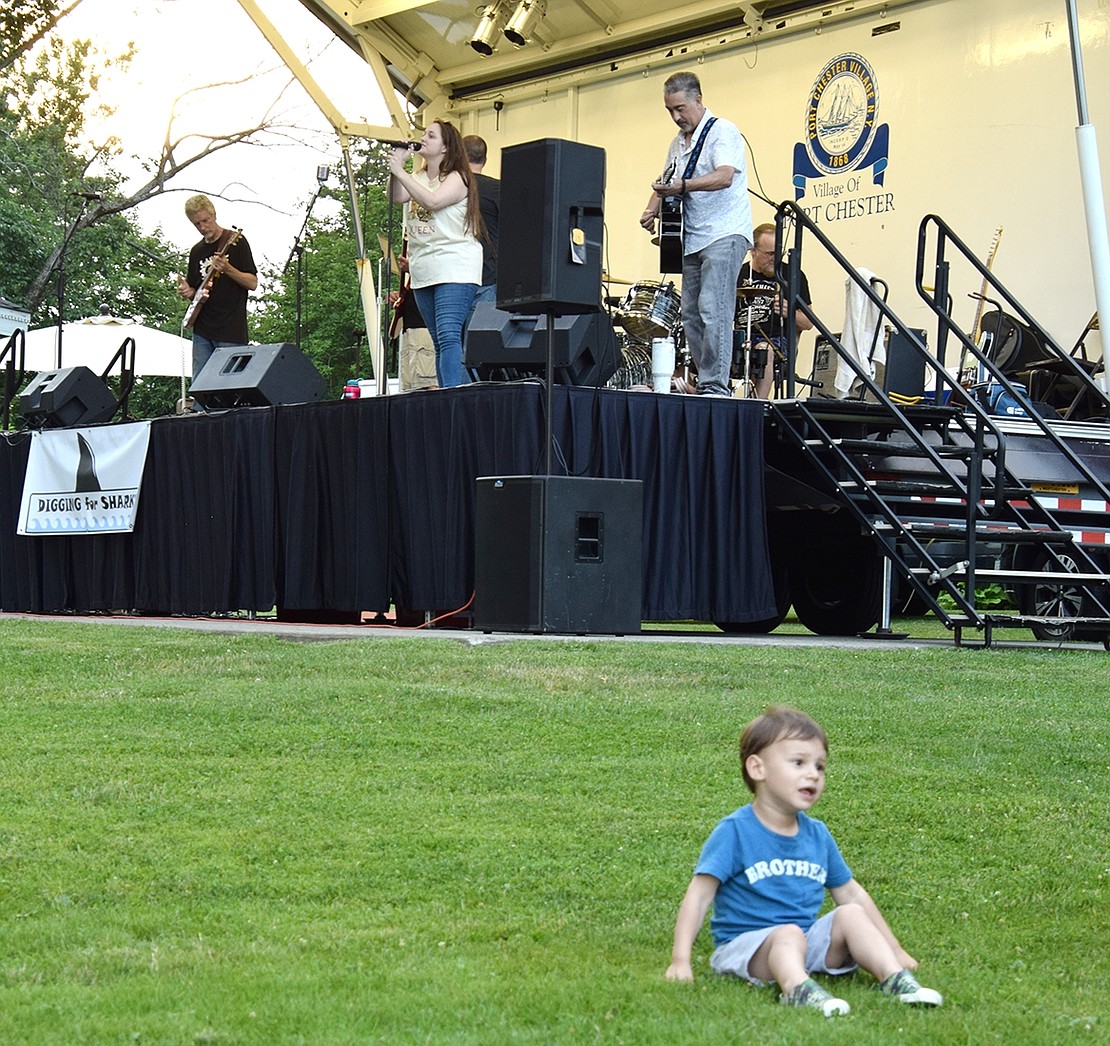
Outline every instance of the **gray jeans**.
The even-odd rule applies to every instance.
[[[752,244],[740,233],[717,239],[702,250],[683,256],[682,317],[688,347],[698,371],[698,394],[730,395],[730,373],[733,345],[733,328],[736,300],[736,288],[741,265]]]

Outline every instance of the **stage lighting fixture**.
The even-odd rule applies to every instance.
[[[470,42],[470,46],[481,55],[488,56],[493,53],[494,47],[505,23],[506,9],[502,0],[496,0],[483,9],[474,34]]]
[[[529,40],[546,13],[546,0],[521,0],[504,29],[504,35],[510,42],[519,47],[524,46]]]

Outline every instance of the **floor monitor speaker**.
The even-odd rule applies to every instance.
[[[642,482],[633,480],[545,476],[482,477],[477,480],[475,568],[475,628],[492,631],[553,632],[579,634],[624,634],[640,632],[642,596]]]
[[[87,367],[80,366],[39,373],[19,397],[18,412],[29,426],[36,428],[59,428],[101,423],[111,419],[118,404],[116,399],[103,380]]]
[[[246,406],[265,406],[313,402],[323,399],[325,394],[324,380],[313,364],[294,344],[269,344],[264,345],[230,346],[216,349],[193,381],[188,393],[206,409],[223,409]]]
[[[528,312],[553,311],[558,314],[596,311],[601,295],[605,170],[605,152],[600,148],[560,139],[547,138],[507,148],[502,151],[496,306],[504,310]]]
[[[481,302],[476,308],[467,331],[465,342],[465,364],[476,371],[480,380],[489,380],[506,371],[512,378],[545,372],[548,348],[548,319],[546,315],[515,313],[499,309],[491,302]],[[605,312],[570,315],[554,318],[553,380],[558,384],[598,388],[612,377],[620,363],[620,354],[611,320]]]

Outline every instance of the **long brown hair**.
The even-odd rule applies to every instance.
[[[439,171],[441,178],[455,170],[459,173],[467,188],[467,201],[465,227],[478,240],[488,240],[488,235],[480,210],[476,179],[473,177],[461,135],[456,127],[449,121],[437,119],[433,122],[440,126],[445,149],[444,157],[441,162]]]

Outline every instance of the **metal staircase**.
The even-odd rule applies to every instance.
[[[1058,367],[1069,368],[1070,356],[1062,351],[935,215],[923,219],[919,239],[917,287],[938,318],[935,355],[898,317],[797,206],[785,202],[777,211],[777,234],[787,256],[778,276],[784,292],[806,315],[857,377],[862,399],[794,398],[794,388],[771,408],[771,458],[781,458],[786,470],[824,493],[881,555],[884,577],[878,633],[888,630],[891,593],[895,583],[914,593],[954,632],[958,644],[968,629],[981,633],[987,646],[997,628],[1029,627],[1042,640],[1077,634],[1096,636],[1110,649],[1110,575],[1105,561],[1094,556],[1007,461],[1011,426],[990,415],[945,366],[945,353],[950,337],[1030,416],[1023,424],[1080,476],[1084,485],[1110,503],[1110,492],[1053,424],[1040,416],[1029,398],[951,318],[946,251],[958,251],[1025,322],[1039,333]],[[804,238],[822,246],[921,358],[932,394],[916,402],[894,402],[796,293]],[[977,606],[977,587],[1000,583],[1019,597],[1020,613],[999,613]],[[1073,368],[1087,398],[1100,401],[1110,417],[1110,403],[1084,367]],[[927,293],[922,283],[929,239],[935,236],[932,291]]]

